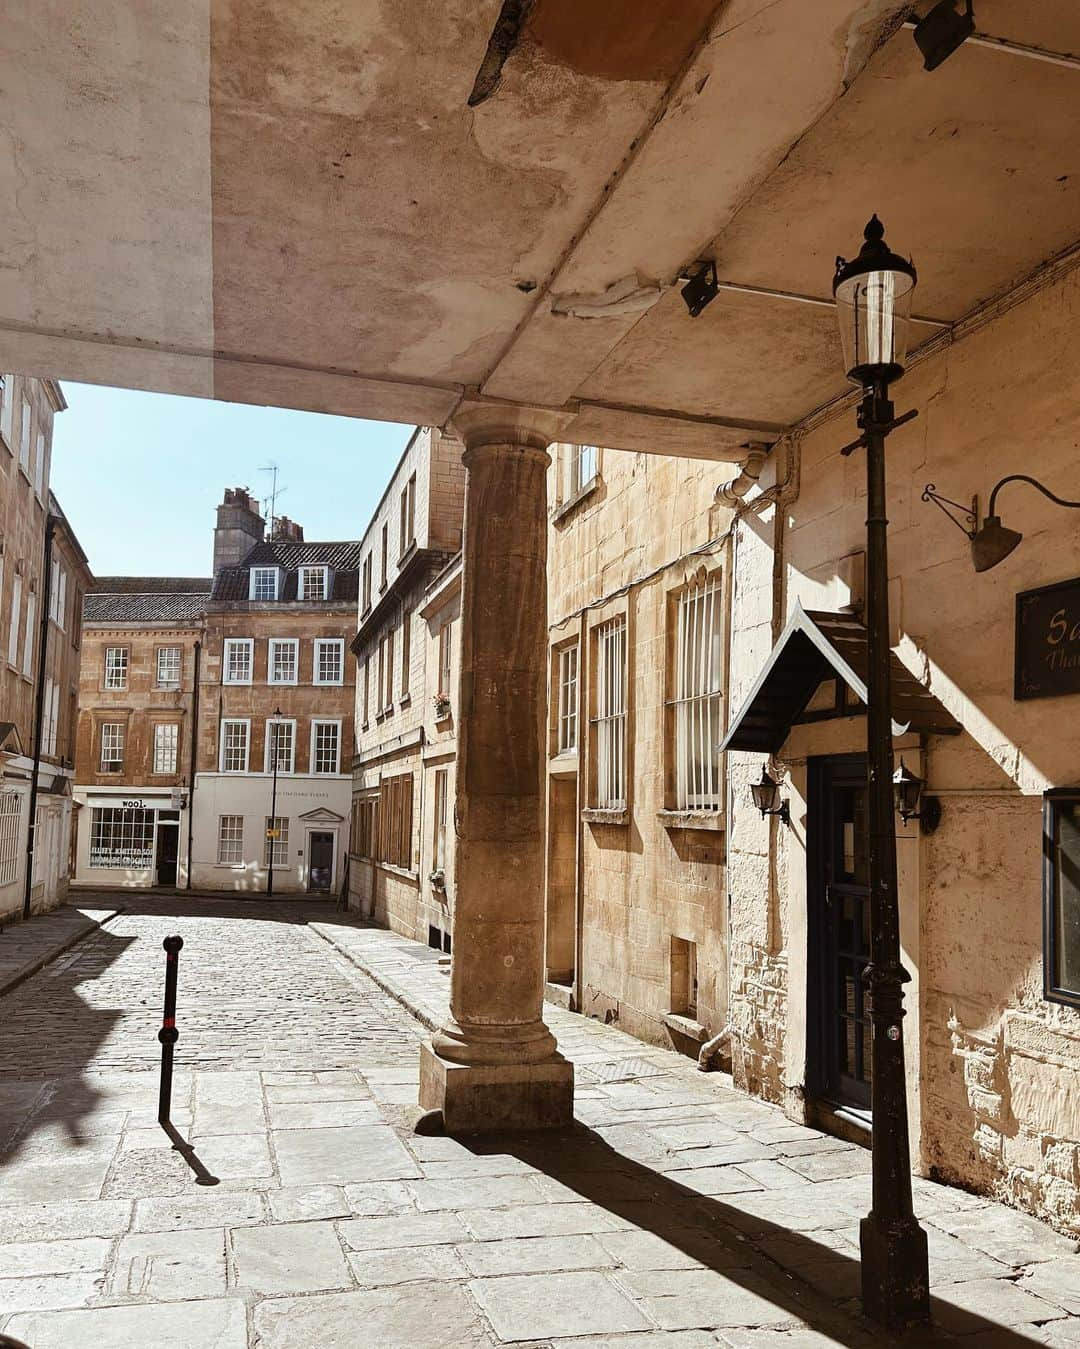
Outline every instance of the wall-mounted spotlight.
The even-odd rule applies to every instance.
[[[893,784],[895,808],[905,824],[912,820],[919,821],[921,833],[932,834],[937,829],[941,818],[941,805],[938,796],[922,796],[924,781],[908,770],[902,757],[893,777]]]
[[[952,522],[962,529],[970,541],[972,565],[977,573],[989,570],[1005,559],[1022,541],[1022,533],[1004,526],[995,511],[997,494],[1007,484],[1014,481],[1023,481],[1033,486],[1051,500],[1062,507],[1080,509],[1080,501],[1072,501],[1061,498],[1044,486],[1039,480],[1025,474],[1013,474],[1002,478],[992,489],[986,518],[980,528],[977,517],[977,498],[972,498],[972,511],[939,495],[934,484],[926,484],[921,499],[938,505]],[[950,507],[963,513],[965,524],[953,515]]]
[[[777,816],[784,824],[790,824],[789,804],[787,800],[781,800],[779,783],[768,773],[767,767],[763,767],[761,781],[750,785],[753,803],[759,810],[763,818],[767,816]]]
[[[681,294],[691,317],[697,317],[718,294],[719,286],[715,260],[711,260],[701,263],[682,289]]]
[[[924,70],[933,71],[959,48],[976,30],[971,0],[966,0],[964,11],[960,13],[956,7],[956,0],[940,0],[915,26],[913,36],[924,58]]]

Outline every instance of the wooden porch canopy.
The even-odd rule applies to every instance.
[[[725,737],[720,748],[777,753],[824,679],[838,676],[864,704],[867,700],[867,629],[853,614],[807,611],[798,605]],[[893,653],[891,663],[893,734],[898,736],[909,731],[940,735],[958,734],[962,728],[936,697],[930,694]]]

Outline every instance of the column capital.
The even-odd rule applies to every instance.
[[[571,410],[561,410],[490,400],[463,399],[450,418],[450,425],[469,451],[485,445],[518,445],[545,451],[571,423],[577,413]]]

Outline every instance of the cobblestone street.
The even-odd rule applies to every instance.
[[[384,931],[359,927],[327,906],[124,898],[124,911],[0,999],[0,1328],[37,1349],[89,1342],[97,1349],[308,1349],[553,1346],[557,1349],[704,1349],[813,1349],[889,1342],[858,1317],[858,1220],[869,1205],[869,1153],[789,1122],[780,1111],[732,1090],[730,1080],[588,1019],[548,1009],[561,1049],[577,1064],[577,1128],[566,1134],[462,1141],[414,1134],[418,1044],[445,1007],[447,980],[433,952]],[[917,1180],[916,1205],[929,1233],[935,1328],[906,1342],[1002,1349],[1080,1344],[1080,1262],[1076,1242],[989,1200]],[[203,1188],[156,1122],[164,936],[182,934],[174,1121],[219,1184]]]

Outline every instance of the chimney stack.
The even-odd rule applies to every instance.
[[[304,532],[302,526],[294,522],[286,516],[282,515],[275,518],[273,529],[273,540],[289,543],[304,543]]]
[[[238,565],[254,545],[264,541],[265,523],[258,510],[258,503],[246,486],[225,490],[223,502],[217,508],[217,522],[214,534],[213,572],[215,576],[224,568]]]

